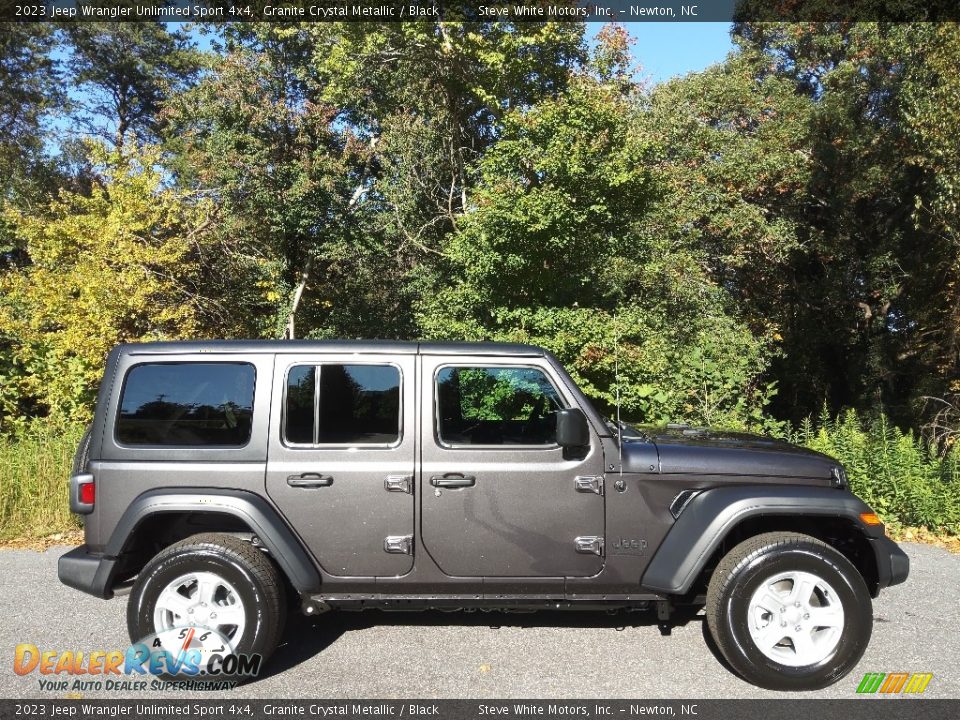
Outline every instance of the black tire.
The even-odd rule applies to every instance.
[[[707,591],[706,620],[714,641],[731,666],[746,680],[760,687],[777,690],[815,690],[831,685],[847,675],[860,660],[868,644],[872,630],[872,602],[863,578],[850,561],[835,549],[812,537],[796,533],[775,532],[759,535],[737,545],[721,560],[711,578]],[[762,652],[750,634],[750,599],[763,583],[780,572],[808,572],[826,581],[838,597],[844,615],[842,628],[836,646],[823,658],[811,664],[798,666],[778,662]],[[789,653],[792,646],[791,640],[782,651]],[[775,622],[772,614],[767,622]]]
[[[233,652],[262,655],[261,668],[275,649],[281,636],[286,616],[285,590],[282,577],[270,559],[261,551],[233,536],[215,533],[205,533],[189,537],[166,548],[151,559],[139,574],[133,587],[127,609],[128,630],[132,642],[137,643],[156,632],[153,618],[158,597],[166,586],[184,574],[203,571],[215,573],[230,583],[239,595],[243,603],[246,627],[241,638],[234,644]]]

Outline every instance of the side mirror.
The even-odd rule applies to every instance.
[[[563,447],[583,447],[590,445],[590,439],[588,423],[584,413],[578,408],[567,408],[556,411],[556,434],[558,444]]]

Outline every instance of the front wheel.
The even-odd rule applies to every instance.
[[[708,585],[706,615],[709,629],[718,647],[731,666],[749,682],[764,688],[780,690],[814,690],[833,684],[850,672],[864,653],[872,632],[872,603],[863,578],[847,558],[833,548],[812,537],[794,533],[767,533],[747,540],[733,548],[719,563]]]

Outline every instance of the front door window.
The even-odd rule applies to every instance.
[[[437,374],[438,438],[444,446],[475,445],[500,446],[550,446],[556,444],[556,411],[563,407],[559,394],[545,374],[537,368],[497,367],[444,367]]]

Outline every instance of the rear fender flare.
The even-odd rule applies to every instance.
[[[127,543],[145,519],[164,513],[197,513],[212,512],[230,515],[244,523],[255,534],[296,590],[302,593],[319,592],[321,581],[317,568],[300,540],[282,519],[277,511],[263,498],[250,492],[213,488],[168,488],[151,490],[138,496],[129,506],[116,526],[104,550],[104,556],[118,558]]]

